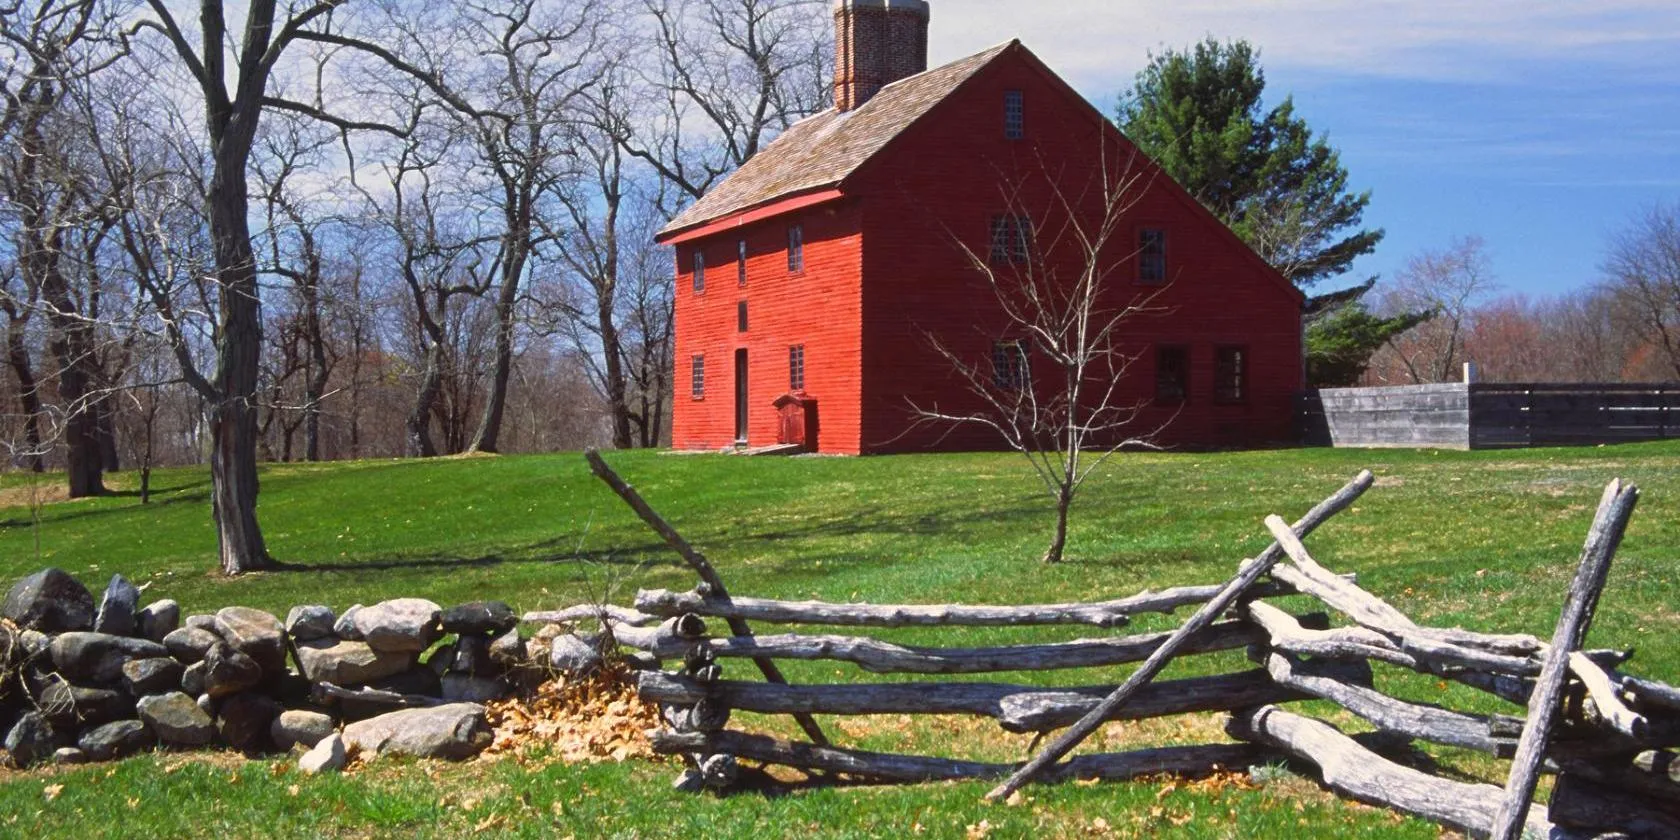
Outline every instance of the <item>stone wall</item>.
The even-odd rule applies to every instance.
[[[504,602],[479,602],[446,608],[425,599],[404,598],[351,607],[340,614],[320,604],[293,607],[284,618],[240,605],[182,618],[177,603],[163,599],[141,606],[141,591],[120,575],[114,576],[98,602],[84,586],[62,570],[46,569],[12,586],[0,614],[0,723],[8,760],[19,768],[50,759],[65,762],[116,759],[143,749],[223,746],[252,754],[312,747],[305,768],[342,766],[346,750],[466,758],[488,746],[492,737],[482,704],[507,696],[538,642],[521,639],[516,613]]]

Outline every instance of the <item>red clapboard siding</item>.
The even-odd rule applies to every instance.
[[[1137,176],[1136,199],[1119,226],[1104,263],[1118,266],[1107,282],[1104,306],[1118,309],[1150,295],[1150,314],[1133,316],[1121,330],[1124,347],[1137,358],[1119,382],[1120,401],[1144,407],[1127,435],[1149,434],[1168,447],[1257,445],[1291,439],[1293,400],[1303,383],[1300,295],[1126,142],[1107,122],[1024,49],[1007,50],[923,117],[843,184],[844,201],[804,208],[678,246],[677,392],[672,439],[678,448],[719,448],[734,442],[733,350],[747,347],[750,361],[750,445],[774,443],[778,430],[773,400],[787,391],[787,346],[806,345],[806,392],[818,401],[821,451],[849,453],[997,448],[1002,441],[989,432],[916,424],[913,405],[960,413],[978,405],[964,383],[931,346],[936,341],[989,369],[992,340],[1009,336],[994,297],[957,242],[986,253],[991,218],[1010,210],[1005,188],[1019,187],[1018,205],[1053,219],[1052,180],[1091,223],[1100,216],[1100,173]],[[1180,345],[1190,350],[1189,397],[1181,405],[1154,406],[1155,346]],[[1143,226],[1167,231],[1169,284],[1164,288],[1135,284],[1137,232]],[[1216,348],[1242,346],[1248,355],[1247,397],[1238,404],[1216,404],[1213,392]],[[1003,95],[1018,89],[1025,97],[1026,138],[1012,142],[1003,135]],[[805,272],[787,274],[787,227],[795,222],[804,226]],[[688,399],[690,357],[703,352],[707,359],[707,398]],[[705,247],[708,267],[705,294],[692,293],[691,250]],[[748,288],[736,288],[735,244],[744,235],[750,250]],[[750,332],[736,333],[737,300],[748,301]],[[1055,378],[1039,359],[1034,378],[1041,385]],[[1082,262],[1052,260],[1066,272]]]
[[[673,414],[673,443],[677,448],[716,449],[735,443],[734,352],[743,348],[748,352],[748,445],[757,446],[776,443],[779,421],[773,402],[789,390],[789,346],[805,346],[805,391],[818,401],[819,451],[854,454],[860,453],[861,333],[859,280],[861,239],[855,203],[844,202],[807,209],[679,246],[676,311],[676,378],[678,385]],[[788,227],[794,223],[803,226],[804,271],[790,274],[787,255]],[[690,392],[692,356],[706,356],[706,392],[703,400],[693,400]],[[692,250],[703,247],[707,256],[705,292],[696,295],[692,282]],[[741,239],[748,243],[747,286],[739,287],[736,256]],[[748,332],[737,332],[738,302],[748,303]]]

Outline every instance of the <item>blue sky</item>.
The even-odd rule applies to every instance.
[[[1185,46],[1207,36],[1246,39],[1260,48],[1270,96],[1294,95],[1298,112],[1338,147],[1355,187],[1374,192],[1366,222],[1389,233],[1377,252],[1355,264],[1357,274],[1392,276],[1419,250],[1441,248],[1457,235],[1482,235],[1502,291],[1538,296],[1565,292],[1595,282],[1608,238],[1654,202],[1680,202],[1680,0],[1489,0],[1389,2],[1181,0],[1173,3],[1102,0],[932,0],[931,59],[936,65],[1017,36],[1105,111],[1154,49]]]

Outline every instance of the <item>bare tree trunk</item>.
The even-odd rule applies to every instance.
[[[324,396],[329,374],[320,305],[320,259],[311,246],[306,282],[302,290],[305,306],[303,331],[307,347],[304,410],[305,461],[313,462],[321,461],[320,436],[321,402]]]
[[[443,344],[435,339],[427,352],[425,367],[415,400],[407,420],[407,436],[409,456],[435,457],[438,453],[429,431],[432,412],[441,388],[443,357]]]
[[[40,417],[42,408],[25,333],[27,318],[20,320],[15,308],[9,305],[5,307],[11,319],[7,333],[7,349],[8,363],[11,367],[17,380],[20,408],[24,416],[24,441],[26,449],[26,463],[32,472],[44,472],[44,462],[40,429]]]
[[[272,567],[255,513],[259,489],[257,473],[257,393],[262,330],[255,261],[249,233],[245,165],[258,111],[250,111],[251,126],[231,126],[229,132],[238,136],[223,139],[208,197],[210,230],[215,249],[220,332],[213,386],[219,397],[210,410],[213,512],[219,536],[221,570],[230,575]]]
[[[511,371],[516,310],[519,294],[520,281],[526,259],[525,248],[515,247],[508,261],[495,308],[496,325],[494,362],[482,421],[470,446],[470,451],[495,453],[499,451],[499,440]]]
[[[1057,496],[1056,522],[1053,538],[1042,559],[1046,563],[1057,563],[1062,560],[1067,538],[1069,514],[1074,493],[1068,482],[1064,481]]]
[[[120,455],[117,443],[116,428],[116,403],[112,398],[106,397],[97,402],[95,408],[100,461],[105,472],[119,472],[121,467]]]
[[[612,421],[614,447],[621,449],[628,449],[635,445],[632,435],[626,384],[622,361],[622,344],[611,306],[610,290],[607,290],[597,310],[606,377],[607,395]]]
[[[104,494],[97,410],[91,403],[92,378],[88,369],[95,361],[92,349],[91,326],[72,314],[76,309],[70,297],[66,279],[55,264],[57,260],[54,251],[42,255],[47,263],[41,274],[43,294],[50,304],[48,316],[54,330],[47,347],[59,363],[58,391],[68,417],[65,428],[66,464],[69,498],[81,498]]]

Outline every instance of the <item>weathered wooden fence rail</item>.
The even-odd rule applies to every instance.
[[[737,782],[740,759],[872,782],[1004,779],[990,796],[1003,797],[1024,783],[1070,779],[1123,779],[1158,773],[1200,775],[1284,756],[1315,766],[1326,785],[1351,797],[1424,817],[1477,836],[1515,837],[1521,831],[1562,838],[1621,832],[1633,836],[1680,837],[1680,688],[1619,671],[1631,653],[1578,649],[1638,491],[1615,482],[1605,490],[1564,615],[1554,639],[1424,626],[1313,557],[1301,540],[1371,486],[1366,472],[1291,526],[1272,516],[1265,523],[1274,543],[1256,558],[1235,564],[1230,582],[1179,588],[1090,603],[1013,606],[839,604],[732,597],[708,580],[691,592],[643,591],[629,607],[584,607],[526,616],[531,621],[597,621],[602,631],[588,642],[640,651],[639,693],[662,707],[667,729],[650,734],[656,751],[686,756],[685,788],[726,788]],[[809,732],[818,715],[968,715],[994,719],[1005,731],[1057,736],[1040,754],[1018,765],[863,751],[822,742],[801,743],[730,729],[736,711],[796,716]],[[1174,632],[1133,633],[1038,644],[953,647],[902,644],[863,636],[804,631],[757,635],[734,631],[743,622],[854,628],[1079,625],[1119,632],[1137,612],[1169,613],[1194,606],[1195,614]],[[1099,668],[1142,662],[1119,686],[940,681],[795,684],[724,679],[725,659],[763,663],[779,660],[833,661],[878,674],[981,674]],[[1303,699],[1329,700],[1370,724],[1391,742],[1425,741],[1514,759],[1507,788],[1441,778],[1382,757],[1371,737],[1348,737],[1333,726],[1279,707]],[[1061,758],[1102,721],[1226,711],[1233,742]],[[1425,703],[1382,691],[1373,669],[1397,668],[1469,685],[1527,709],[1525,714],[1478,714]],[[1156,682],[1153,677],[1173,658],[1243,649],[1259,667]],[[1267,599],[1307,595],[1339,617],[1336,627],[1325,613],[1292,614]],[[1550,807],[1531,804],[1536,773],[1558,774]],[[731,635],[709,636],[707,618],[730,623]],[[675,672],[658,669],[665,661],[681,661]]]

